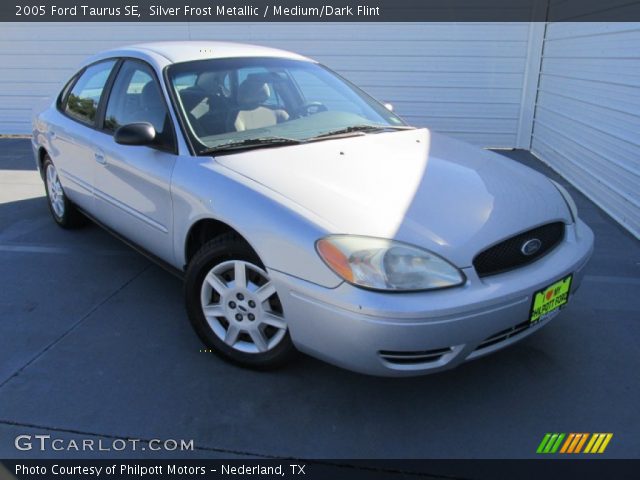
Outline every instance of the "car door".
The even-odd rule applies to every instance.
[[[58,106],[57,120],[51,123],[48,133],[51,147],[49,153],[55,165],[66,193],[72,201],[88,212],[94,213],[94,203],[93,188],[95,169],[95,140],[100,135],[96,130],[96,123],[108,81],[117,60],[111,59],[90,65],[77,75],[77,79],[66,95],[64,93]]]
[[[166,102],[156,75],[149,65],[140,60],[126,59],[120,66],[108,97],[101,129],[103,133],[99,146],[95,185],[96,208],[101,222],[151,253],[166,261],[172,260],[172,209],[170,189],[171,176],[176,160],[175,134]],[[122,145],[115,142],[113,135],[120,126],[138,122],[149,122],[156,131],[156,141],[151,146],[140,146]]]

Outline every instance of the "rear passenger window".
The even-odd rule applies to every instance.
[[[89,66],[82,74],[70,92],[64,109],[66,114],[75,119],[81,122],[92,126],[95,122],[97,110],[104,87],[115,64],[115,60],[111,60]]]

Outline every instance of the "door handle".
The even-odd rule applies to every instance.
[[[95,160],[100,164],[104,165],[106,164],[106,160],[103,154],[101,153],[95,152],[94,155]]]

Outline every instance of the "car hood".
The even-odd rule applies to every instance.
[[[254,150],[216,157],[217,162],[279,193],[332,225],[335,233],[354,234],[396,239],[429,249],[445,257],[461,268],[470,266],[475,255],[486,247],[510,236],[551,221],[571,221],[569,212],[561,195],[546,177],[506,157],[424,129],[416,129],[354,136],[292,146]]]

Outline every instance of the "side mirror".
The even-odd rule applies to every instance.
[[[119,144],[126,145],[140,146],[153,144],[156,139],[156,132],[154,128],[150,123],[144,122],[134,123],[121,126],[115,131],[114,138],[115,142]]]
[[[390,103],[385,103],[384,106],[386,109],[392,112],[393,112],[394,108],[392,104]]]

